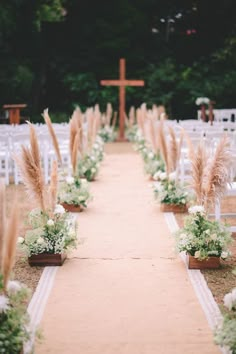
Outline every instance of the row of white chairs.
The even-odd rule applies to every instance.
[[[223,122],[225,120],[230,122],[232,117],[234,117],[236,120],[236,109],[234,108],[230,108],[232,109],[214,109],[213,111],[214,117],[214,121],[221,121]],[[201,110],[198,110],[197,115],[197,116],[200,121],[201,117]],[[207,109],[206,112],[207,116],[209,113],[209,112]]]
[[[15,184],[18,184],[21,180],[18,168],[14,158],[16,156],[20,153],[22,145],[29,146],[29,131],[26,127],[25,130],[21,132],[18,130],[10,133],[8,132],[3,132],[0,129],[0,176],[4,178],[7,185],[10,183],[10,178],[13,178]],[[37,130],[38,139],[40,148],[45,181],[48,182],[50,174],[50,168],[52,164],[52,160],[56,158],[54,150],[51,139],[47,130]],[[70,164],[69,147],[69,129],[60,129],[56,134],[59,142],[60,150],[62,158],[62,167],[69,168]]]

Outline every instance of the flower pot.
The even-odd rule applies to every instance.
[[[61,266],[64,262],[66,258],[66,254],[58,254],[40,253],[42,254],[34,255],[28,257],[28,262],[30,266]]]
[[[175,204],[171,204],[161,203],[160,206],[160,210],[163,212],[168,212],[179,213],[183,213],[187,212],[187,205],[185,204],[181,204],[179,205]]]
[[[187,255],[188,263],[188,268],[191,269],[216,269],[220,267],[220,257],[215,257],[211,256],[207,259],[203,260],[199,260],[194,257],[195,256]]]
[[[65,203],[61,203],[62,207],[63,206],[66,211],[71,212],[81,212],[83,211],[83,207],[80,205],[69,204]]]

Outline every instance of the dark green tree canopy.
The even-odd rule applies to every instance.
[[[29,107],[29,114],[40,113],[44,107],[49,106],[51,110],[71,113],[74,104],[78,104],[84,107],[99,102],[103,108],[108,100],[117,108],[117,88],[101,87],[99,83],[101,79],[118,78],[118,61],[121,56],[127,59],[127,78],[145,79],[145,88],[127,88],[127,108],[133,104],[137,105],[145,101],[149,104],[162,103],[167,106],[172,115],[187,117],[196,113],[194,102],[197,96],[208,96],[217,102],[218,107],[234,107],[236,80],[235,0],[227,0],[222,2],[199,0],[122,0],[118,1],[102,0],[89,0],[85,1],[71,0],[2,0],[0,4],[0,98],[1,104],[7,103],[26,102]]]

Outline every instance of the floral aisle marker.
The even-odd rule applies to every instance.
[[[28,259],[30,265],[62,265],[66,256],[66,252],[71,248],[75,248],[77,243],[76,234],[76,228],[74,222],[61,205],[57,204],[57,162],[54,160],[51,176],[51,180],[49,189],[49,193],[46,193],[46,187],[44,181],[37,138],[34,126],[30,123],[30,148],[22,146],[21,156],[16,158],[22,177],[24,183],[28,192],[29,197],[34,199],[38,207],[30,212],[28,218],[29,229],[27,230],[24,238],[20,236],[19,242],[22,249],[26,252]]]
[[[231,292],[225,295],[224,300],[224,305],[227,309],[227,312],[225,311],[222,322],[220,323],[215,332],[215,343],[227,349],[230,353],[235,354],[236,352],[236,288],[234,288]]]
[[[135,108],[132,106],[130,109],[127,121],[126,122],[126,134],[125,134],[127,139],[131,142],[135,142],[135,137],[137,133],[138,129],[138,127],[136,119]]]
[[[225,191],[230,180],[230,166],[232,159],[229,147],[229,143],[226,135],[219,143],[214,154],[207,157],[207,151],[205,151],[205,147],[201,142],[198,146],[196,152],[191,151],[192,175],[192,182],[191,187],[195,193],[196,201],[199,204],[189,208],[189,215],[185,220],[184,227],[176,233],[177,248],[179,252],[185,251],[188,256],[190,269],[217,268],[220,264],[220,258],[225,259],[230,255],[228,247],[232,241],[231,233],[227,227],[218,221],[213,221],[209,219],[208,214],[209,207],[214,205],[215,202],[219,202]]]
[[[164,121],[161,121],[159,128],[159,139],[160,149],[165,165],[165,172],[159,172],[155,174],[154,178],[158,181],[154,185],[154,191],[155,197],[160,203],[161,211],[166,212],[186,212],[189,195],[187,190],[178,180],[178,175],[179,165],[181,150],[183,139],[183,131],[181,131],[180,138],[178,143],[173,129],[169,126],[168,128],[169,132],[169,143],[167,143],[165,134],[164,129]]]
[[[81,143],[80,139],[82,139],[81,130],[81,122],[80,120],[71,124],[70,137],[70,150],[73,178],[70,174],[66,176],[62,174],[60,179],[57,197],[58,201],[67,211],[74,212],[80,212],[87,207],[87,203],[91,198],[89,191],[89,186],[86,180],[80,178],[77,174],[77,163],[79,151]],[[59,162],[61,162],[61,156],[58,141],[48,113],[48,110],[44,110],[43,116],[48,127],[53,143],[57,157]],[[55,173],[52,173],[51,179],[53,180],[55,176]]]
[[[98,136],[98,133],[100,125],[101,113],[98,106],[95,106],[95,108],[90,108],[85,112],[85,116],[87,124],[87,133],[84,134],[83,128],[83,124],[77,124],[77,122],[81,120],[81,117],[78,117],[76,110],[73,114],[70,124],[72,124],[74,130],[80,125],[79,132],[80,130],[79,147],[79,157],[77,167],[77,173],[80,178],[85,178],[89,181],[93,181],[99,173],[100,164],[104,157],[104,151],[103,153],[104,144],[103,140]]]
[[[19,215],[18,214],[18,206],[15,199],[8,224],[5,217],[5,185],[0,181],[0,203],[1,217],[0,236],[1,240],[0,257],[0,313],[0,352],[5,353],[17,354],[22,353],[24,344],[31,338],[31,334],[29,330],[30,319],[27,313],[27,305],[30,295],[29,289],[24,285],[17,281],[10,280],[10,277],[15,260],[15,255],[17,239]]]
[[[113,121],[112,123],[112,119],[113,111],[112,106],[109,102],[107,105],[106,113],[101,115],[101,126],[98,132],[98,134],[102,139],[105,143],[108,142],[112,142],[116,140],[117,135],[115,131],[116,118],[117,114],[116,111],[114,114]]]
[[[144,167],[145,173],[149,175],[151,180],[155,178],[155,174],[159,172],[164,172],[164,163],[160,153],[160,149],[156,135],[157,135],[157,131],[158,123],[155,118],[154,114],[151,112],[146,112],[145,106],[142,106],[142,108],[138,109],[136,114],[137,118],[138,127],[135,137],[134,135],[135,150],[141,153],[144,163]]]

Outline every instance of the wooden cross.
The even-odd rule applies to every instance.
[[[142,80],[126,80],[125,75],[126,77],[126,66],[125,59],[121,57],[119,64],[120,75],[120,79],[118,80],[103,80],[101,81],[101,85],[106,86],[118,86],[119,88],[119,136],[118,140],[121,141],[125,141],[125,87],[128,86],[144,86],[144,81]]]

